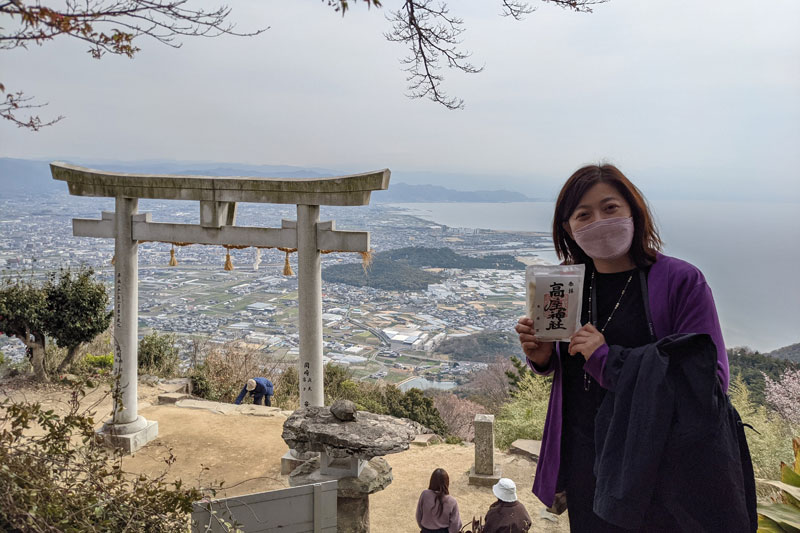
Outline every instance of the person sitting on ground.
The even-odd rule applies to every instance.
[[[485,517],[485,524],[482,529],[483,533],[523,533],[529,531],[532,521],[524,505],[517,499],[516,486],[513,480],[506,478],[500,478],[497,484],[493,485],[493,492],[498,500],[491,505]]]
[[[267,378],[259,377],[249,379],[234,402],[237,405],[241,404],[248,392],[253,396],[254,404],[261,405],[263,400],[265,406],[271,406],[271,397],[273,394],[273,384]]]
[[[437,468],[432,473],[428,488],[421,493],[416,512],[416,522],[421,529],[421,533],[457,533],[462,527],[458,505],[456,499],[449,495],[449,476],[443,468]]]

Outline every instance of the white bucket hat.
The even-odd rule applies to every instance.
[[[517,501],[516,486],[513,480],[506,478],[500,478],[498,482],[492,488],[494,495],[501,500],[507,502],[513,502]]]
[[[246,384],[246,389],[247,391],[251,391],[255,389],[256,387],[256,381],[253,379],[249,379]]]

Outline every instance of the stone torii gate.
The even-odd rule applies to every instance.
[[[319,222],[319,205],[344,206],[368,205],[372,191],[388,189],[390,177],[389,169],[361,174],[326,178],[300,179],[126,174],[107,172],[56,162],[50,164],[53,178],[67,182],[70,195],[115,198],[115,212],[102,212],[101,220],[73,219],[73,234],[77,236],[115,239],[114,305],[115,374],[114,410],[101,431],[112,444],[132,453],[158,435],[157,422],[146,420],[138,414],[137,396],[138,364],[138,241],[173,242],[267,248],[296,248],[298,255],[298,283],[300,355],[298,373],[307,379],[301,382],[300,406],[322,406],[324,401],[322,349],[321,250],[369,252],[369,232],[336,231],[333,221]],[[281,228],[245,227],[235,226],[237,202],[292,204],[297,205],[297,221],[283,220]],[[150,213],[138,213],[138,198],[199,201],[200,224],[152,223]]]

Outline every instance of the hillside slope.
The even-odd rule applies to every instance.
[[[800,343],[796,343],[791,345],[780,348],[772,351],[764,355],[776,358],[792,361],[796,363],[800,363]]]
[[[280,458],[288,449],[281,436],[284,417],[279,412],[261,416],[216,413],[205,409],[184,408],[173,405],[156,405],[159,388],[139,383],[140,415],[159,422],[159,437],[132,456],[123,459],[123,470],[156,476],[166,469],[164,461],[171,451],[175,458],[167,476],[168,480],[182,479],[185,484],[202,487],[224,480],[226,489],[218,493],[220,498],[288,487],[288,476],[280,476]],[[474,461],[474,447],[470,445],[453,445],[442,444],[429,447],[413,447],[406,452],[385,456],[393,470],[394,480],[387,488],[371,497],[370,512],[371,530],[377,532],[417,533],[419,529],[415,523],[414,514],[419,494],[427,485],[432,470],[440,466],[448,471],[451,480],[450,492],[458,501],[462,519],[465,523],[474,516],[482,516],[495,500],[490,487],[476,487],[468,485],[467,473]],[[519,456],[508,455],[496,450],[495,460],[504,475],[517,481],[519,499],[524,503],[533,519],[535,531],[569,532],[567,514],[559,517],[557,524],[538,518],[542,506],[530,491],[535,464]],[[56,386],[17,386],[13,389],[6,384],[0,384],[0,397],[37,399],[56,411],[66,409],[68,390]],[[111,408],[110,398],[106,396],[97,407],[96,421],[99,428]],[[101,399],[107,391],[107,386],[94,391],[84,399],[85,404]]]

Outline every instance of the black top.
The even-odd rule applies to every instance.
[[[592,474],[591,468],[594,456],[594,419],[606,392],[583,371],[584,357],[579,354],[572,356],[568,353],[569,343],[561,343],[560,348],[563,377],[563,407],[562,456],[559,480],[566,480],[572,468],[582,472],[571,472],[579,477]],[[639,268],[628,271],[608,274],[594,273],[594,282],[597,316],[590,318],[599,331],[605,326],[603,333],[607,344],[628,347],[642,346],[651,342],[642,293]],[[583,295],[581,324],[589,323],[591,312],[589,302],[592,268],[587,264]],[[619,306],[606,326],[606,322],[619,300]],[[620,299],[624,287],[626,292]]]

